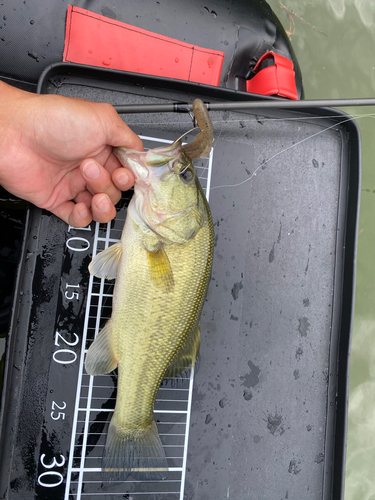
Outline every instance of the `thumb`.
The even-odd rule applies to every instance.
[[[118,147],[122,146],[130,149],[134,149],[139,151],[143,151],[143,143],[137,134],[128,127],[118,114],[113,106],[109,104],[105,104],[107,112],[102,114],[102,119],[105,119],[105,123],[107,134],[107,144],[114,147]]]

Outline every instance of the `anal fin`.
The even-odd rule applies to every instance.
[[[110,327],[111,329],[111,321],[108,321],[102,330],[101,330],[88,350],[85,361],[85,366],[86,372],[90,375],[100,375],[109,373],[117,367],[118,361],[115,357],[111,344]]]

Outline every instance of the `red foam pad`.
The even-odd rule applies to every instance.
[[[218,86],[224,57],[224,52],[204,48],[189,44],[127,24],[113,20],[78,7],[68,6],[64,54],[63,61],[127,71],[171,78]]]

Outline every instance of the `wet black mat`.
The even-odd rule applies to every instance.
[[[113,410],[116,392],[116,376],[90,377],[82,370],[85,351],[103,320],[110,315],[112,283],[90,279],[86,268],[93,254],[119,239],[126,212],[126,199],[120,203],[116,220],[108,225],[92,224],[84,230],[70,228],[53,216],[36,209],[30,211],[8,355],[1,443],[1,498],[24,499],[139,498],[151,500],[174,499],[298,500],[340,498],[343,480],[346,432],[347,374],[352,312],[360,163],[358,129],[347,116],[328,109],[296,112],[262,112],[262,116],[241,112],[211,112],[216,138],[211,156],[195,164],[210,202],[215,228],[215,253],[212,279],[201,322],[202,342],[198,371],[181,386],[160,389],[154,411],[171,470],[166,481],[149,483],[131,481],[108,487],[101,483],[100,466],[108,419]],[[41,91],[110,102],[114,104],[192,100],[196,96],[209,100],[247,98],[245,94],[180,83],[63,65],[53,68],[43,81]],[[191,127],[189,115],[171,114],[124,115],[125,121],[142,137],[147,148],[176,138]]]

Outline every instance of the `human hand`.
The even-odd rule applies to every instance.
[[[121,197],[121,192],[130,188],[134,183],[134,177],[131,171],[122,167],[112,152],[113,146],[121,146],[142,151],[142,141],[122,120],[111,105],[61,96],[32,94],[9,86],[0,81],[0,184],[11,193],[53,213],[71,225],[77,227],[84,227],[92,221],[107,222],[116,216],[115,205]]]

